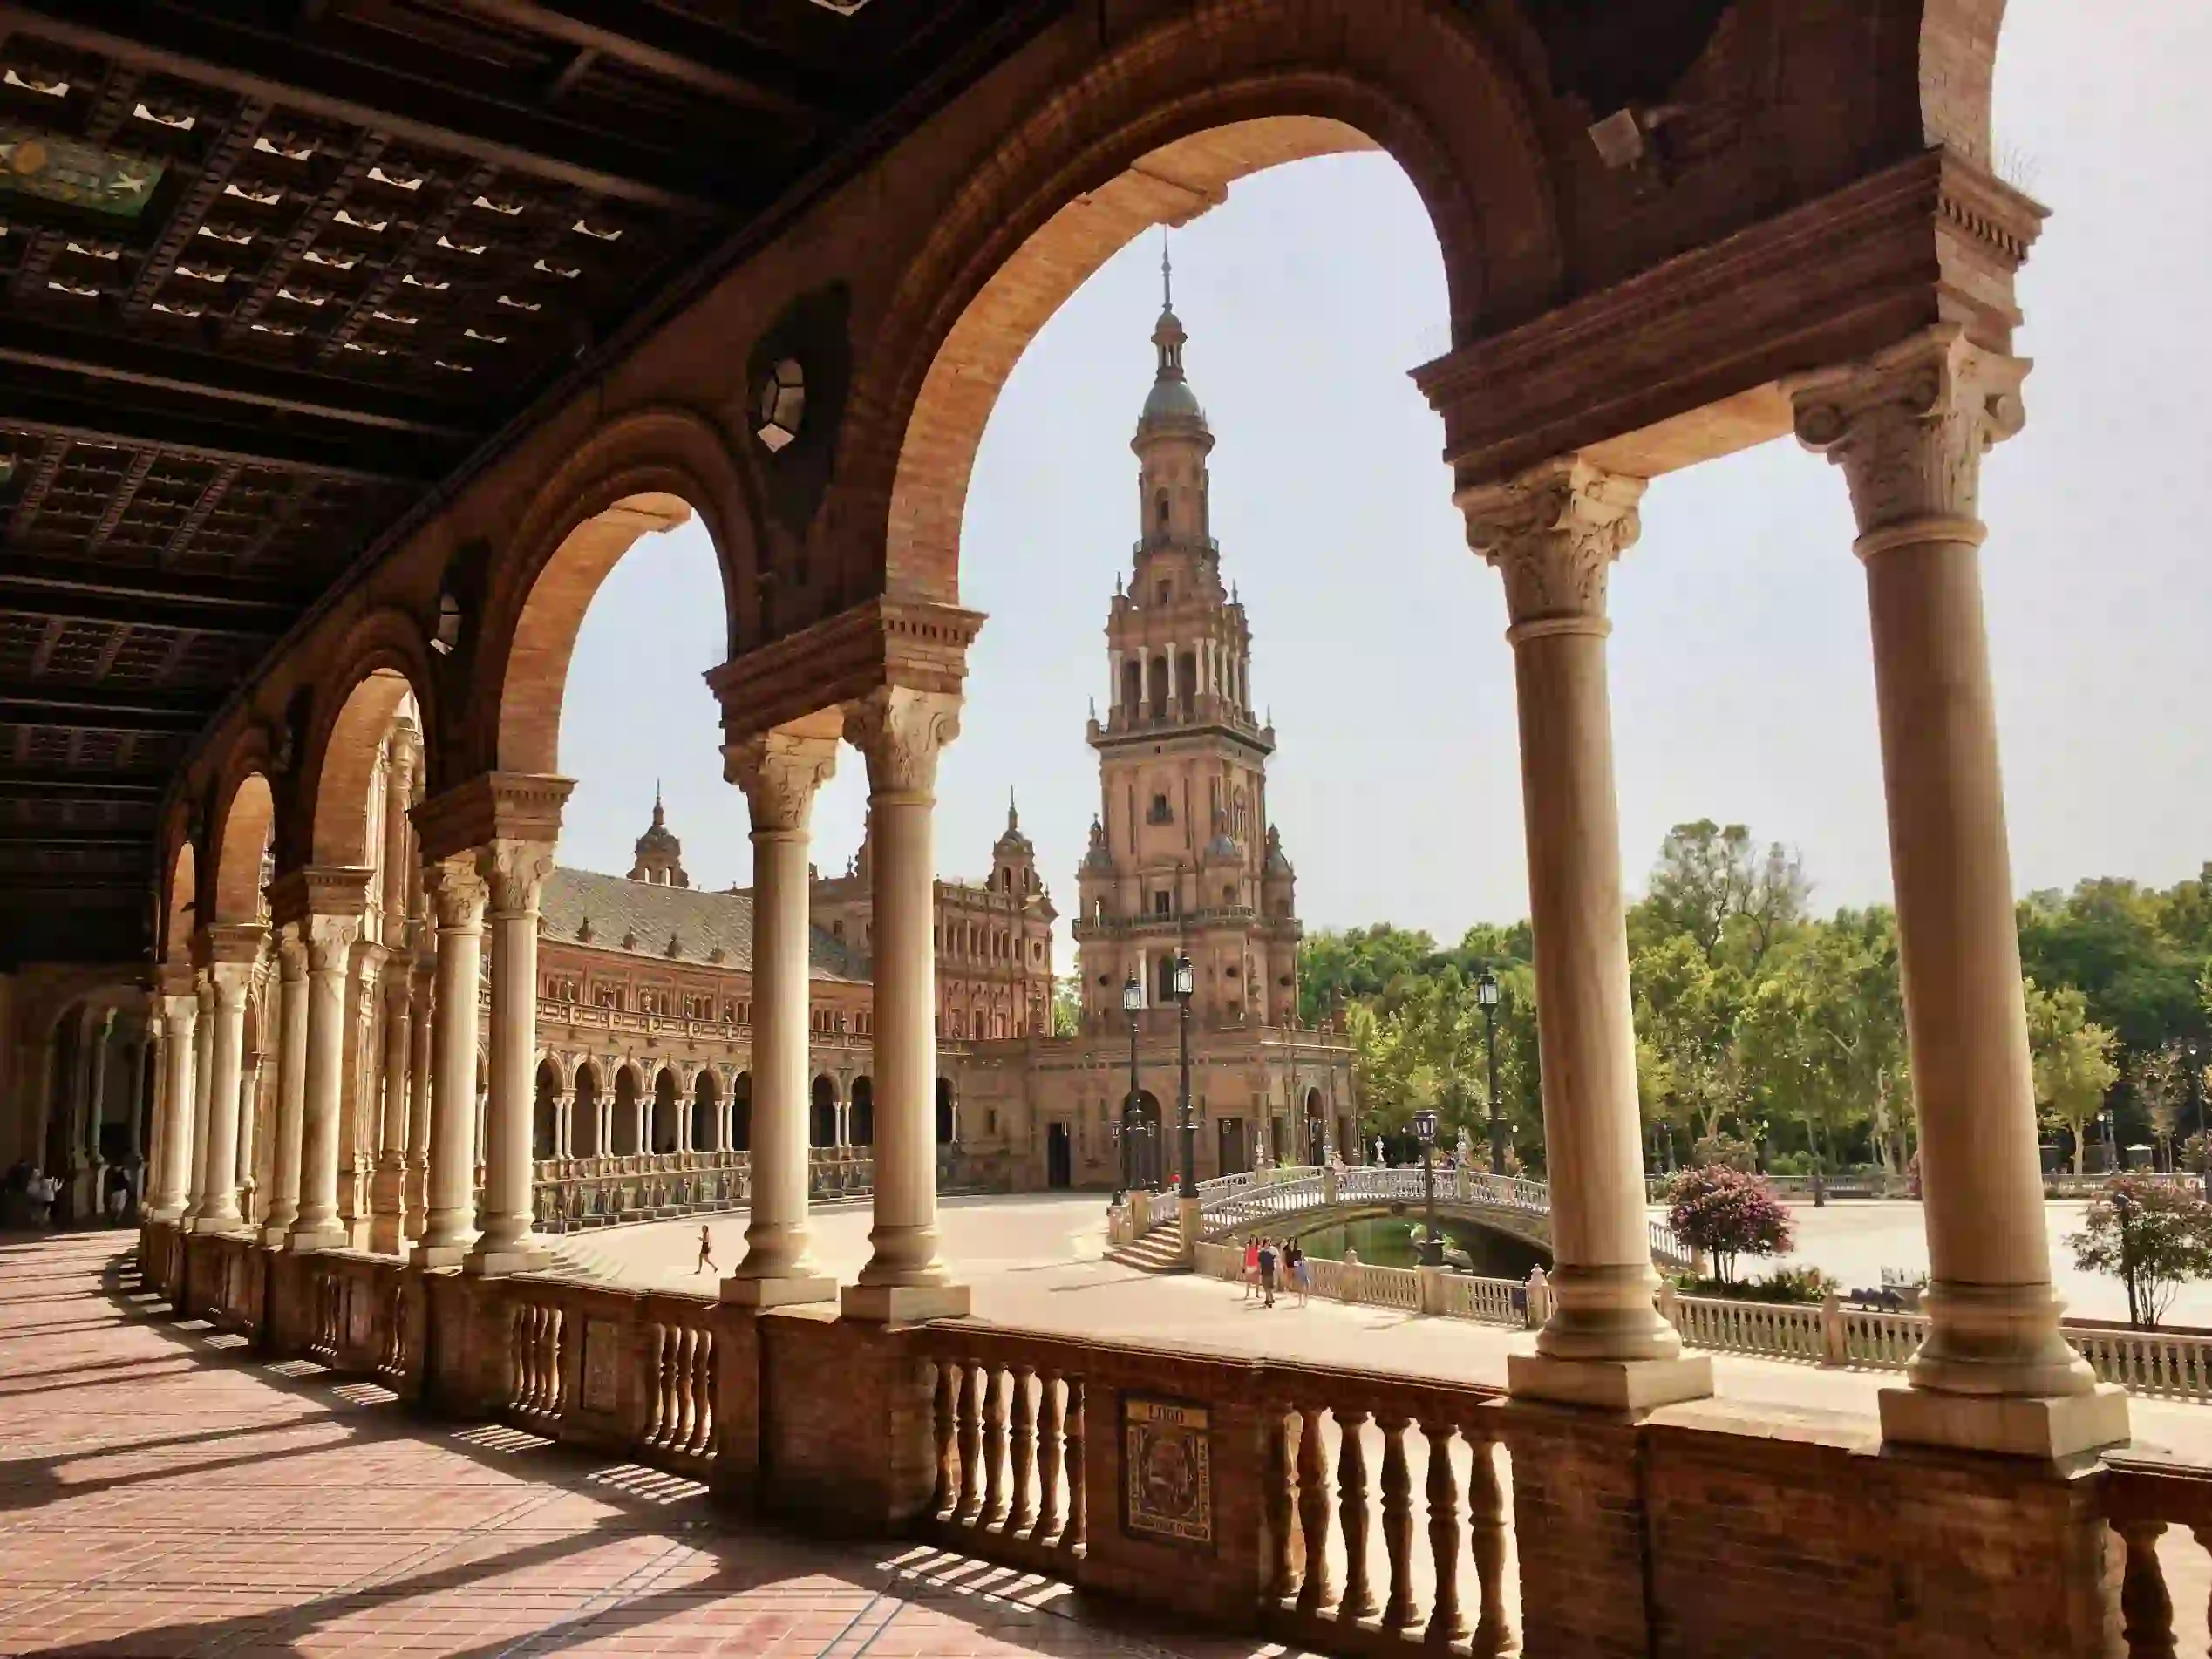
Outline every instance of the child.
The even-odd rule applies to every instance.
[[[695,1275],[704,1273],[711,1268],[714,1268],[718,1272],[711,1254],[711,1241],[710,1227],[702,1224],[699,1238],[698,1263],[695,1268]]]
[[[1243,1261],[1243,1273],[1245,1289],[1244,1300],[1249,1302],[1257,1295],[1259,1288],[1260,1262],[1260,1244],[1258,1239],[1247,1240]]]

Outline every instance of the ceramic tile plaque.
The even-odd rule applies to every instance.
[[[1211,1547],[1214,1540],[1210,1473],[1209,1413],[1206,1407],[1160,1398],[1124,1394],[1122,1397],[1123,1437],[1124,1531],[1128,1533]]]
[[[623,1333],[620,1326],[612,1321],[589,1317],[585,1322],[582,1371],[582,1404],[584,1410],[611,1415],[619,1406],[619,1368]]]

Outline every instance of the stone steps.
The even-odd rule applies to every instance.
[[[1189,1265],[1182,1257],[1179,1225],[1173,1220],[1156,1226],[1136,1241],[1108,1251],[1106,1259],[1153,1274],[1189,1272]]]

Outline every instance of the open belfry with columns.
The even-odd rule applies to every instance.
[[[5,1152],[63,1176],[151,1160],[134,1270],[174,1309],[459,1418],[496,1419],[698,1478],[762,1521],[936,1541],[1139,1608],[1347,1655],[1405,1642],[1548,1655],[2111,1653],[2173,1651],[2155,1547],[2169,1521],[2205,1526],[2202,1472],[2159,1463],[2061,1331],[2044,1218],[1981,576],[1983,459],[2021,432],[2032,392],[2014,284],[2045,214],[1991,167],[2000,0],[1137,0],[678,5],[331,4],[276,13],[186,0],[171,7],[26,4],[0,17],[6,216],[0,640],[0,914]],[[1029,1332],[982,1322],[938,1223],[942,982],[936,792],[984,617],[962,604],[962,524],[975,452],[1010,370],[1053,310],[1118,248],[1202,213],[1260,169],[1361,149],[1394,157],[1430,212],[1448,287],[1448,344],[1409,371],[1436,411],[1470,548],[1502,581],[1516,686],[1554,1258],[1548,1316],[1502,1388]],[[1607,589],[1654,479],[1766,441],[1794,442],[1849,495],[1865,580],[1931,1268],[1924,1338],[1875,1418],[1734,1400],[1660,1313],[1645,1207],[1609,697]],[[752,835],[745,1240],[711,1296],[602,1285],[561,1271],[535,1201],[548,910],[568,794],[557,738],[576,631],[602,578],[638,540],[691,521],[708,533],[725,579],[727,656],[712,672],[731,819]],[[1252,717],[1245,622],[1208,536],[1204,427],[1170,313],[1138,444],[1142,540],[1110,620],[1099,829],[1076,882],[1087,1072],[1038,1087],[1099,1107],[1128,977],[1159,1016],[1160,962],[1189,949],[1197,1019],[1246,1071],[1281,1041],[1297,926],[1263,790],[1272,734]],[[865,922],[871,1227],[866,1264],[840,1282],[809,1241],[818,920],[855,894],[812,880],[811,808],[847,743],[868,778]],[[1041,1017],[1021,973],[968,973],[962,1141],[995,1092],[977,1056]],[[1211,1120],[1262,1109],[1249,1084],[1208,1086]]]

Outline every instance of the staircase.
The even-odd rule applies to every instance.
[[[1178,1220],[1170,1205],[1167,1214],[1133,1242],[1107,1251],[1107,1259],[1148,1273],[1179,1273],[1190,1271],[1190,1265],[1183,1257]]]

